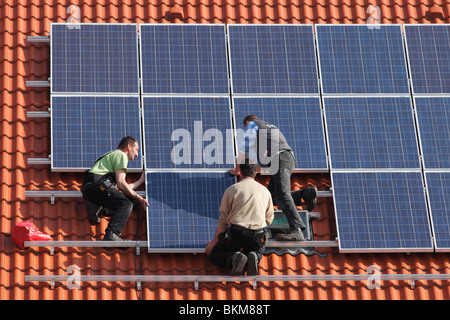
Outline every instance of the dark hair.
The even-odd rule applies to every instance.
[[[130,136],[126,136],[122,138],[118,146],[118,149],[122,149],[126,148],[129,144],[132,144],[137,143],[137,140],[134,138]]]
[[[248,159],[245,159],[245,163],[243,163],[239,164],[242,176],[247,177],[255,177],[257,172],[258,166],[257,164],[253,163]]]
[[[243,122],[244,126],[246,122],[250,122],[255,120],[259,120],[259,119],[256,115],[251,114],[247,115],[244,119]]]

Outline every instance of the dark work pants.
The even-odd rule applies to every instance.
[[[291,231],[299,227],[302,231],[306,228],[298,212],[293,198],[291,192],[291,175],[294,169],[295,165],[294,157],[291,152],[285,151],[275,156],[272,162],[272,168],[276,169],[269,182],[268,187],[275,205],[284,213],[286,217]],[[295,194],[302,192],[300,191],[294,191]],[[296,205],[300,205],[301,201],[300,202]]]
[[[128,198],[119,190],[113,187],[107,189],[102,191],[99,187],[94,184],[90,184],[84,191],[84,196],[92,202],[96,204],[100,205],[113,211],[108,226],[104,233],[113,232],[118,235],[121,233],[132,211],[133,207],[137,202],[133,199]]]
[[[242,253],[247,254],[252,251],[256,252],[258,256],[258,264],[261,259],[265,248],[264,237],[264,232],[257,233],[251,236],[246,233],[231,229],[232,237],[231,243],[225,244],[220,241],[217,243],[211,252],[210,257],[211,262],[215,265],[222,268],[231,268],[232,257],[234,253],[243,249]]]

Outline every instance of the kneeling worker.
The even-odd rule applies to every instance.
[[[144,172],[139,179],[133,183],[126,183],[126,177],[128,161],[134,159],[138,154],[139,145],[136,139],[127,135],[121,140],[117,149],[107,153],[100,157],[95,163],[92,168],[85,173],[84,181],[81,189],[85,200],[88,213],[88,217],[91,224],[98,224],[100,221],[100,212],[109,212],[105,215],[111,216],[108,226],[105,231],[105,235],[103,240],[116,241],[123,241],[119,236],[127,221],[135,204],[139,203],[144,207],[149,205],[146,199],[137,194],[134,190],[138,188],[145,180]]]
[[[266,245],[265,232],[265,227],[273,222],[274,212],[271,195],[267,188],[254,180],[258,167],[256,164],[249,164],[247,159],[245,164],[240,164],[240,181],[226,189],[223,196],[220,208],[220,215],[215,236],[207,245],[206,253],[214,265],[224,268],[231,268],[231,275],[242,275],[247,265],[247,275],[258,275],[258,265]]]

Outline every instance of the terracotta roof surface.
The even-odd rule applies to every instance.
[[[388,24],[419,23],[450,23],[450,2],[443,0],[354,0],[307,0],[303,1],[275,0],[189,0],[108,1],[104,0],[80,1],[27,0],[9,1],[2,0],[0,6],[0,43],[1,141],[1,155],[0,182],[1,194],[0,227],[0,300],[25,299],[80,299],[84,300],[135,299],[243,300],[250,299],[278,300],[375,299],[450,299],[450,286],[447,280],[397,280],[381,281],[381,289],[369,289],[366,281],[324,281],[260,282],[255,290],[251,282],[199,282],[197,291],[193,282],[143,282],[139,292],[135,282],[83,282],[80,289],[68,289],[66,282],[56,282],[53,289],[49,282],[25,282],[25,275],[67,275],[69,266],[78,266],[82,275],[218,275],[226,273],[212,265],[204,254],[149,254],[144,249],[141,255],[136,255],[135,249],[75,248],[57,248],[52,256],[46,248],[18,249],[11,238],[12,229],[20,221],[31,219],[39,230],[50,234],[54,240],[101,240],[107,222],[103,219],[100,226],[91,227],[86,218],[83,199],[79,198],[56,198],[54,204],[47,198],[25,197],[25,190],[79,190],[82,182],[82,173],[52,173],[48,165],[28,164],[28,158],[46,158],[50,153],[50,121],[46,118],[28,118],[27,111],[48,111],[50,96],[48,88],[27,88],[26,80],[47,80],[50,75],[49,44],[27,42],[27,36],[47,36],[52,22],[66,22],[70,14],[69,5],[77,5],[80,10],[82,23],[277,23],[300,24],[327,23],[366,23],[370,4],[380,8],[380,22]],[[335,248],[318,248],[319,254],[308,255],[270,254],[261,260],[260,275],[310,275],[365,274],[370,266],[376,266],[382,274],[450,274],[450,255],[445,253],[384,254],[380,253],[342,254]],[[320,220],[313,222],[315,240],[334,240],[337,235],[332,198],[320,198],[316,209],[321,215]],[[330,174],[304,174],[293,175],[292,188],[317,186],[319,190],[329,190],[331,183]],[[132,240],[146,240],[146,232],[143,213],[134,211],[123,232],[123,237]],[[129,174],[129,180],[137,179],[139,175]]]

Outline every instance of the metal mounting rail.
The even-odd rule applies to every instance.
[[[141,250],[140,248],[148,248],[148,241],[142,241],[24,241],[24,247],[50,247],[50,254],[54,256],[54,249],[59,247],[72,248],[80,247],[89,248],[136,248],[136,254],[140,256]],[[269,240],[266,247],[279,248],[308,248],[315,247],[313,248],[322,247],[338,247],[338,241],[298,241],[300,242],[292,241],[277,241]],[[204,248],[199,248],[197,249],[149,249],[148,253],[194,253],[192,254],[204,253]]]
[[[334,274],[312,275],[268,275],[246,276],[205,275],[74,275],[56,275],[25,275],[25,282],[51,282],[52,288],[54,288],[56,282],[78,281],[81,282],[112,282],[136,282],[138,290],[141,290],[141,282],[193,282],[197,291],[199,282],[253,282],[253,288],[256,289],[258,282],[272,282],[276,281],[287,282],[322,281],[363,281],[370,285],[380,285],[377,281],[411,281],[411,287],[414,288],[416,281],[441,281],[450,280],[450,274],[394,274],[367,273],[363,274]]]

